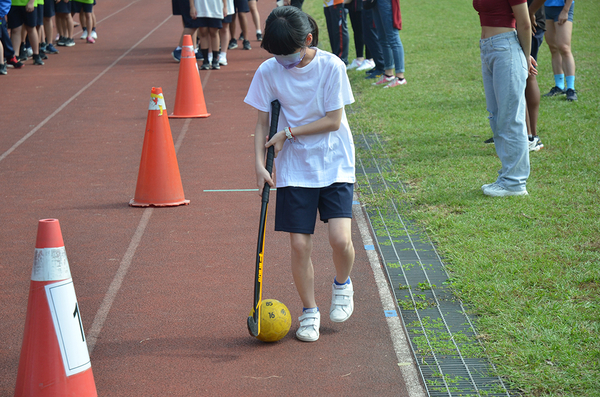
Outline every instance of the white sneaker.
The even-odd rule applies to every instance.
[[[332,286],[332,301],[330,309],[330,319],[334,322],[345,322],[352,315],[354,307],[353,298],[353,286],[350,279],[350,282],[341,286],[334,283]]]
[[[356,59],[354,59],[350,64],[346,66],[347,71],[348,70],[352,70],[357,68],[361,66],[364,61],[360,61]]]
[[[224,66],[228,65],[227,60],[227,54],[222,52],[219,55],[219,64]]]
[[[495,183],[484,188],[482,187],[484,194],[489,196],[496,197],[512,196],[529,195],[526,189],[518,191],[512,191],[505,188]]]
[[[212,64],[213,55],[212,52],[209,52],[208,58],[208,62]]]
[[[88,31],[87,30],[83,30],[83,32],[80,38],[81,39],[87,39],[88,35]]]
[[[91,34],[90,34],[93,39],[96,40],[97,38],[97,34],[95,30],[92,30]]]
[[[296,333],[296,336],[299,340],[307,342],[313,342],[318,340],[320,333],[319,334],[320,322],[320,311],[312,312],[303,311],[303,314],[299,317],[300,325]]]
[[[356,70],[360,71],[369,70],[375,67],[376,66],[374,61],[367,59],[365,59],[362,63]]]

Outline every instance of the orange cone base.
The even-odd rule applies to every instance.
[[[210,116],[212,114],[208,113],[204,113],[206,114],[190,115],[179,115],[171,114],[167,117],[172,118],[206,118]]]
[[[166,207],[173,206],[188,205],[190,202],[190,200],[184,200],[172,202],[162,203],[156,203],[144,202],[136,201],[136,199],[131,199],[129,203],[130,206],[137,207]]]

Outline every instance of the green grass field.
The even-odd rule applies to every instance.
[[[403,29],[400,35],[405,49],[407,85],[385,90],[371,85],[362,72],[349,72],[356,100],[349,118],[352,127],[378,132],[392,158],[395,171],[411,189],[399,199],[412,203],[406,209],[408,217],[419,221],[437,244],[451,274],[453,290],[476,317],[477,328],[491,359],[512,388],[527,396],[600,396],[600,45],[600,5],[595,1],[578,1],[576,5],[572,48],[577,66],[576,83],[579,101],[572,104],[561,98],[542,98],[537,130],[546,148],[530,154],[531,172],[527,187],[530,195],[525,197],[492,198],[482,195],[480,185],[495,181],[500,164],[493,146],[482,142],[492,135],[488,122],[480,66],[478,42],[480,33],[478,16],[470,2],[454,0],[438,1],[401,0]],[[545,42],[538,56],[540,89],[544,94],[554,85],[548,47]],[[319,22],[321,47],[330,51],[321,2],[307,3],[303,8]]]

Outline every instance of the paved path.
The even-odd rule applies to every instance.
[[[185,194],[191,205],[173,208],[132,208],[127,205],[135,190],[151,86],[163,88],[168,111],[173,108],[179,66],[169,57],[181,31],[181,19],[171,16],[170,2],[155,0],[103,0],[97,9],[99,39],[93,46],[78,39],[75,48],[60,48],[60,55],[51,55],[43,67],[26,66],[0,78],[1,111],[0,164],[0,396],[12,395],[16,380],[38,219],[59,218],[89,346],[99,396],[227,396],[243,394],[254,396],[408,396],[404,375],[415,367],[400,361],[404,331],[399,327],[391,334],[389,324],[400,324],[387,316],[358,225],[354,224],[353,237],[357,253],[353,279],[356,291],[356,310],[349,322],[334,325],[327,317],[333,271],[324,225],[319,224],[315,236],[314,258],[318,301],[325,314],[319,342],[310,344],[297,341],[294,336],[301,305],[290,276],[287,235],[273,232],[271,215],[266,245],[264,297],[280,299],[293,311],[292,330],[279,344],[264,344],[248,336],[246,321],[253,297],[254,260],[260,201],[255,191],[226,191],[255,188],[253,161],[253,132],[257,112],[242,102],[256,67],[268,56],[253,40],[253,51],[231,50],[228,56],[230,64],[219,71],[201,71],[209,119],[170,120]],[[259,3],[264,23],[270,5]]]

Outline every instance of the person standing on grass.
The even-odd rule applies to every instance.
[[[324,12],[330,44],[332,50],[331,52],[339,57],[344,63],[346,65],[348,64],[349,44],[349,34],[347,26],[347,17],[348,11],[345,7],[344,0],[323,0]]]
[[[528,76],[525,93],[527,105],[527,122],[529,145],[529,151],[540,151],[544,146],[537,133],[537,124],[539,112],[540,100],[540,91],[536,74],[532,73]],[[539,49],[543,41],[545,29],[545,16],[543,8],[540,8],[534,15],[531,21],[533,34],[532,38],[531,55],[536,62]],[[528,0],[528,6],[534,1]]]
[[[407,84],[405,77],[404,49],[399,35],[399,31],[402,27],[402,23],[399,0],[379,0],[373,9],[373,15],[379,38],[385,65],[384,73],[377,82],[373,83],[374,86],[383,86],[385,89]]]
[[[295,6],[276,7],[267,18],[261,46],[274,57],[263,62],[256,72],[244,101],[258,110],[258,118],[255,130],[255,167],[260,196],[265,183],[276,186],[265,167],[265,153],[268,147],[274,146],[277,184],[275,230],[289,233],[290,239],[292,276],[304,308],[296,335],[300,341],[313,342],[320,338],[320,313],[315,298],[313,264],[311,260],[312,240],[318,211],[323,222],[328,223],[329,237],[336,274],[332,286],[332,300],[329,313],[331,322],[345,322],[354,310],[353,285],[350,277],[355,255],[351,234],[352,201],[355,172],[354,145],[344,106],[355,102],[344,64],[336,55],[317,49],[318,29],[313,19]],[[271,102],[276,99],[281,102],[278,131],[265,145],[269,131]]]
[[[571,43],[573,24],[574,4],[574,0],[545,0],[536,0],[531,4],[530,11],[530,15],[534,15],[536,11],[544,5],[544,9],[546,17],[546,41],[550,49],[552,62],[552,67],[554,75],[555,85],[548,93],[543,95],[548,97],[560,95],[566,95],[567,101],[577,101],[577,95],[575,89],[575,63],[571,48]]]
[[[473,0],[473,6],[479,14],[481,27],[480,49],[482,68],[482,74],[490,125],[492,130],[496,152],[502,164],[497,181],[482,186],[483,194],[490,196],[502,196],[527,195],[526,184],[530,171],[526,118],[525,86],[529,73],[537,74],[531,56],[531,24],[526,0]]]

